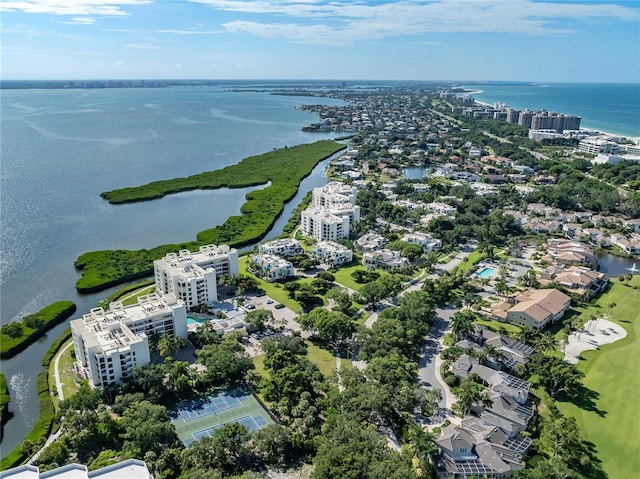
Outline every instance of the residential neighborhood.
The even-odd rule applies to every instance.
[[[404,450],[414,457],[401,477],[473,478],[543,478],[547,467],[582,467],[580,477],[599,477],[600,467],[574,427],[559,428],[569,421],[556,404],[579,402],[583,372],[564,356],[600,347],[599,336],[624,338],[611,320],[616,304],[592,306],[615,288],[635,293],[634,267],[608,274],[615,259],[633,261],[640,252],[640,205],[630,188],[599,179],[615,165],[598,159],[600,155],[636,151],[623,138],[594,142],[597,136],[581,130],[579,117],[477,105],[468,93],[441,88],[430,91],[355,94],[321,93],[344,101],[342,105],[305,105],[300,108],[317,113],[322,122],[305,127],[304,132],[347,132],[346,148],[327,161],[327,183],[314,188],[298,208],[289,232],[242,249],[212,244],[171,252],[154,261],[153,282],[71,320],[73,358],[69,382],[86,381],[86,388],[117,390],[127,401],[148,396],[160,401],[176,432],[171,448],[181,451],[183,465],[232,424],[240,424],[265,442],[244,438],[247,456],[270,471],[294,460],[319,462],[329,440],[354,446],[361,441],[400,461]],[[565,433],[578,446],[570,454],[545,438]],[[246,400],[257,402],[251,414],[225,417]],[[45,467],[53,454],[47,445],[33,461]],[[146,450],[157,470],[163,452]],[[237,459],[228,471],[252,469]],[[321,432],[330,426],[341,432],[337,439]],[[346,461],[327,455],[326,464]],[[281,452],[265,452],[277,441]],[[359,430],[358,440],[349,437],[348,430]]]

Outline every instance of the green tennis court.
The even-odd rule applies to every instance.
[[[186,445],[203,437],[212,436],[215,430],[228,423],[238,422],[244,425],[252,432],[273,423],[273,421],[267,412],[250,392],[244,388],[237,388],[222,393],[180,404],[175,407],[171,414],[171,421],[175,426],[178,437]]]

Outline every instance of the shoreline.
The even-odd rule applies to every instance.
[[[475,103],[493,108],[494,103],[499,102],[509,105],[511,108],[519,110],[528,109],[532,111],[539,111],[542,109],[567,115],[576,115],[581,117],[582,122],[586,122],[586,125],[581,125],[581,130],[591,130],[596,132],[603,136],[620,137],[640,141],[640,131],[633,133],[616,132],[614,127],[613,131],[608,127],[603,128],[588,125],[589,121],[585,119],[583,115],[567,111],[557,111],[557,109],[551,109],[543,105],[537,108],[533,108],[529,106],[512,106],[510,101],[497,98],[491,103],[485,100],[479,100],[474,98]],[[467,86],[462,84],[461,88],[473,91],[465,91],[464,94],[475,95],[480,95],[487,92],[476,85]],[[491,87],[506,86],[508,85],[487,85]],[[639,125],[631,125],[630,129],[637,128]],[[520,85],[527,87],[531,87],[534,85]],[[519,102],[526,102],[526,99]],[[544,95],[541,100],[544,101]]]
[[[594,128],[582,126],[581,125],[580,130],[592,131],[596,132],[598,136],[616,137],[625,138],[631,140],[640,141],[640,136],[634,136],[624,135],[620,133],[615,133]],[[474,98],[474,103],[481,106],[490,108],[494,108],[494,104],[492,104],[482,101],[478,100]],[[482,91],[478,91],[478,93],[482,93]]]

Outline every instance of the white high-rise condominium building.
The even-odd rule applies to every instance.
[[[270,254],[259,254],[251,256],[251,262],[248,266],[256,275],[268,281],[274,281],[287,278],[294,275],[294,271],[292,263],[278,256]]]
[[[357,188],[339,182],[330,182],[323,186],[314,188],[312,195],[312,206],[318,208],[325,208],[330,209],[336,206],[347,204],[355,205],[357,192]]]
[[[337,216],[328,210],[322,209],[310,208],[302,212],[301,217],[301,229],[303,234],[314,238],[319,241],[335,241],[348,238],[350,231],[350,225],[349,216]]]
[[[164,258],[154,261],[154,270],[156,291],[161,294],[172,294],[185,303],[189,310],[199,305],[217,301],[217,281],[224,274],[238,275],[238,253],[236,249],[225,246],[206,245],[201,247],[199,251],[193,253],[188,250],[182,250],[178,253],[169,253]]]
[[[160,337],[166,334],[170,337],[178,336],[186,338],[187,333],[186,305],[171,295],[160,296],[152,294],[139,297],[138,304],[125,307],[119,302],[111,303],[108,310],[101,308],[95,308],[81,318],[70,321],[78,368],[90,383],[97,387],[119,382],[129,375],[134,366],[147,364],[150,360],[149,337],[153,335]]]
[[[356,205],[357,188],[338,182],[331,182],[323,186],[315,188],[312,195],[312,206],[301,213],[301,230],[304,235],[311,236],[319,241],[333,241],[348,238],[350,231],[350,225],[360,220],[360,207]]]

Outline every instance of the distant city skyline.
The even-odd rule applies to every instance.
[[[410,0],[189,0],[182,1],[144,0],[0,0],[1,80],[115,79],[225,79],[434,80],[640,83],[640,0],[612,1],[588,0]]]

